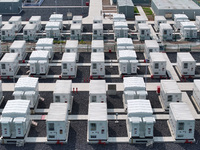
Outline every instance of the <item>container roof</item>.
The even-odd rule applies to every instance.
[[[17,21],[21,21],[21,16],[12,16],[9,20],[9,22]]]
[[[44,46],[48,45],[52,46],[53,44],[53,38],[41,38],[37,41],[36,46],[36,47],[41,46],[43,46],[46,45]]]
[[[181,92],[175,80],[161,80],[161,86],[163,89],[165,93],[181,93]]]
[[[131,90],[135,91],[140,90],[145,90],[146,88],[143,77],[124,77],[123,82],[124,86],[124,90]]]
[[[151,48],[159,48],[159,45],[156,40],[145,40],[145,43],[146,47]]]
[[[66,43],[65,48],[78,48],[78,40],[67,40]]]
[[[182,9],[180,10],[187,9],[187,10],[194,9],[200,9],[200,7],[192,0],[175,0],[177,1],[171,0],[152,0],[155,5],[156,5],[158,9],[165,9],[169,10],[172,9]]]
[[[195,79],[194,81],[194,85],[196,85],[196,86],[200,91],[200,79]]]
[[[12,113],[21,114],[26,114],[28,109],[29,109],[30,101],[31,100],[22,100],[19,99],[15,100],[8,100],[3,110],[2,115],[3,116],[6,114]]]
[[[155,16],[154,20],[162,21],[166,21],[166,18],[163,16]]]
[[[2,2],[19,2],[21,0],[0,0],[0,4]]]
[[[119,59],[124,59],[128,58],[135,59],[137,58],[136,52],[133,50],[119,50]]]
[[[180,22],[181,26],[184,28],[197,28],[195,24],[193,23],[195,22],[186,21],[188,22]]]
[[[150,26],[149,28],[148,24],[144,23],[139,23],[138,26],[139,29],[149,29],[150,31]]]
[[[117,38],[117,46],[133,46],[133,42],[131,38]]]
[[[31,21],[36,21],[41,20],[41,16],[33,16],[28,20]]]
[[[69,53],[65,52],[62,57],[61,63],[62,62],[76,62],[76,55],[78,54],[74,53]]]
[[[31,30],[36,29],[36,24],[26,24],[24,28],[22,29],[25,30]]]
[[[142,116],[152,116],[153,112],[150,101],[145,99],[134,99],[132,100],[127,100],[127,107],[128,117],[139,116],[137,117]]]
[[[64,93],[69,94],[71,93],[72,89],[72,80],[57,80],[55,85],[54,92],[56,94]]]
[[[97,24],[93,24],[93,29],[103,29],[103,24],[101,23],[95,23]]]
[[[6,62],[11,63],[18,59],[18,53],[6,53],[1,60],[1,62]]]
[[[107,104],[105,103],[90,103],[89,105],[88,120],[91,121],[107,121]]]
[[[104,41],[102,40],[92,40],[92,42],[91,47],[94,48],[104,48]]]
[[[166,60],[164,56],[163,57],[163,53],[157,52],[150,52],[150,57],[152,61],[166,62]]]
[[[104,62],[104,52],[99,52],[97,53],[91,53],[91,62]]]
[[[147,19],[143,16],[135,16],[135,20],[139,21],[143,21],[143,20],[147,21]]]
[[[190,53],[186,52],[181,53],[183,52],[178,52],[177,54],[177,58],[180,57],[178,58],[182,61],[195,61],[193,57]]]
[[[192,114],[187,104],[185,103],[177,103],[174,102],[170,103],[170,108],[172,112],[175,119],[176,120],[195,120],[195,119]]]
[[[49,53],[49,51],[45,50],[36,50],[38,51],[33,51],[30,56],[30,60],[33,60],[38,59],[36,60],[41,59],[48,59]]]
[[[121,21],[119,22],[114,22],[114,28],[128,28],[128,26],[127,22],[122,21],[124,22]]]
[[[71,24],[71,28],[69,29],[73,30],[76,29],[80,29],[81,30],[82,25],[80,24]]]
[[[55,22],[51,21],[53,22],[49,21],[49,23],[48,21],[45,27],[46,28],[59,28],[61,24],[60,22]]]
[[[170,24],[168,23],[161,23],[160,25],[160,29],[171,29],[172,31],[172,28]]]
[[[105,80],[90,80],[89,88],[89,92],[93,94],[106,94],[106,84]]]
[[[52,14],[49,19],[63,19],[63,14]]]
[[[117,5],[120,6],[132,6],[133,8],[134,5],[132,1],[133,0],[117,0]]]
[[[38,78],[28,77],[21,77],[21,79],[20,77],[15,85],[15,92],[17,89],[17,91],[21,90],[22,87],[24,91],[33,90],[37,88],[38,84]]]
[[[24,48],[24,47],[26,43],[26,41],[24,40],[15,40],[10,47],[10,49],[19,49]]]
[[[46,121],[67,121],[68,113],[68,104],[66,103],[51,103],[50,106],[47,117]]]
[[[6,24],[0,29],[3,30],[10,30],[15,28],[15,25],[13,24]]]
[[[83,17],[81,16],[73,16],[73,19],[71,20],[77,21],[82,20]]]

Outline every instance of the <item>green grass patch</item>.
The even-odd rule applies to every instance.
[[[142,7],[146,15],[153,15],[153,13],[150,8],[151,7]]]
[[[137,8],[138,7],[134,7],[134,13],[139,13],[139,12]]]

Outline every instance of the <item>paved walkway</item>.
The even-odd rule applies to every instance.
[[[144,11],[141,6],[137,6],[138,12],[139,10],[140,16],[146,17],[145,18],[147,21],[148,19]]]

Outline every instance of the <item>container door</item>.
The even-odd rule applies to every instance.
[[[46,74],[46,62],[44,61],[39,61],[39,70],[40,74]]]
[[[120,66],[121,74],[127,74],[127,63],[123,62],[120,62]]]
[[[47,136],[48,140],[56,140],[57,138],[56,128],[55,123],[51,122],[48,122],[47,125]]]
[[[146,123],[145,132],[145,136],[153,136],[153,125],[149,123],[147,125]]]
[[[57,139],[61,140],[65,140],[66,138],[66,132],[65,127],[66,129],[66,123],[62,122],[60,122],[58,127],[56,128],[57,130],[56,134],[57,132]]]
[[[7,121],[9,122],[5,122],[1,123],[2,129],[2,136],[5,137],[10,137],[11,136],[11,132],[10,129],[11,131],[10,124],[12,122]]]
[[[145,123],[143,122],[140,123],[139,132],[139,136],[140,138],[144,138],[145,136]]]
[[[36,62],[32,62],[28,63],[30,64],[30,73],[32,74],[36,74]]]
[[[132,137],[138,137],[139,135],[139,123],[132,123]]]
[[[68,69],[68,64],[66,63],[62,63],[62,74],[68,74],[67,67]]]

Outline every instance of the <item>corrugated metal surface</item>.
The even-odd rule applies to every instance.
[[[107,104],[105,103],[90,103],[89,105],[88,120],[91,121],[107,121]]]
[[[89,88],[89,92],[93,94],[106,94],[106,84],[105,80],[90,80]]]

